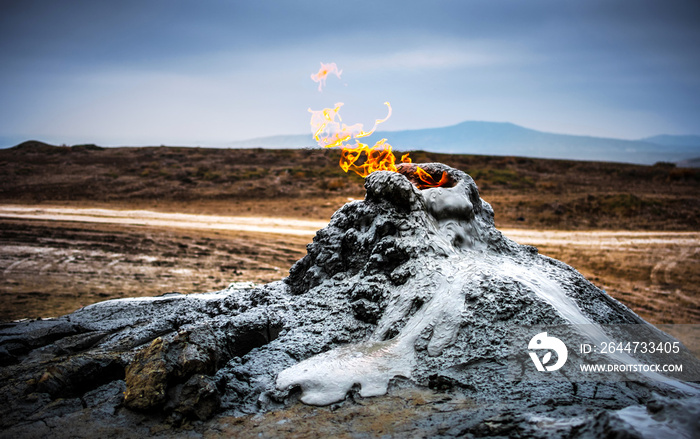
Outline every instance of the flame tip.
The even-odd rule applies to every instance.
[[[342,70],[338,70],[336,63],[327,63],[320,62],[321,66],[318,72],[311,75],[311,79],[319,84],[318,89],[320,93],[323,87],[326,83],[327,76],[332,73],[336,75],[340,80],[341,76]]]

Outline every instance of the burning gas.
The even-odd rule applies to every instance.
[[[312,114],[310,123],[314,138],[320,146],[327,148],[342,147],[340,166],[345,172],[351,170],[364,177],[375,171],[382,170],[399,172],[391,146],[386,139],[381,139],[371,146],[356,140],[373,134],[379,125],[384,122],[391,116],[392,110],[389,102],[385,102],[389,112],[385,118],[376,120],[371,130],[364,132],[363,125],[359,123],[349,126],[342,122],[339,112],[344,103],[337,103],[334,107],[316,111],[311,109],[307,110]],[[444,171],[438,180],[419,166],[410,167],[416,179],[411,179],[419,189],[444,186],[448,181],[448,175]],[[401,158],[401,163],[412,163],[409,154],[404,154]],[[349,144],[353,140],[355,141],[354,145]],[[364,161],[360,160],[364,153]]]
[[[338,70],[337,65],[334,63],[325,64],[321,62],[321,67],[317,73],[311,75],[311,79],[315,82],[319,82],[318,90],[322,92],[322,87],[326,85],[326,79],[328,75],[332,73],[336,75],[339,79],[342,72],[342,70]]]

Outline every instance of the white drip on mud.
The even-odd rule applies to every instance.
[[[389,340],[383,340],[391,325],[405,316],[411,307],[410,300],[393,307],[382,317],[369,341],[347,345],[312,357],[281,372],[277,379],[277,388],[283,389],[298,385],[302,388],[302,402],[313,405],[326,405],[342,400],[353,386],[360,385],[359,394],[364,397],[375,396],[386,394],[390,380],[398,376],[410,378],[416,362],[415,342],[426,328],[432,327],[432,336],[428,345],[428,355],[437,356],[456,338],[460,325],[460,315],[464,307],[464,293],[461,288],[462,283],[454,281],[457,276],[473,276],[479,273],[479,268],[456,264],[442,264],[439,271],[436,267],[428,271],[430,275],[417,279],[402,289],[430,288],[437,293],[411,317],[398,335]],[[395,296],[399,300],[413,295],[399,293]]]

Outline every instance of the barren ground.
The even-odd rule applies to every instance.
[[[0,207],[0,270],[3,288],[0,292],[0,320],[57,316],[98,301],[114,298],[158,295],[170,292],[193,293],[218,290],[235,281],[270,282],[285,277],[292,264],[305,254],[305,246],[324,222],[264,217],[233,217],[155,212],[17,205]],[[501,230],[518,243],[536,245],[541,253],[568,263],[584,274],[589,280],[629,306],[642,317],[653,323],[700,323],[700,232],[602,231],[566,231],[509,229]]]
[[[364,197],[361,177],[343,173],[338,166],[338,150],[241,150],[171,147],[103,148],[93,145],[59,147],[31,141],[0,153],[0,320],[56,316],[104,299],[164,294],[170,292],[194,293],[221,289],[233,281],[267,282],[283,278],[293,263],[305,254],[305,245],[338,208],[350,200]],[[412,151],[413,162],[441,162],[470,173],[496,213],[496,226],[518,242],[537,246],[542,253],[568,263],[647,320],[656,323],[700,323],[700,170],[679,168],[663,163],[652,166],[591,162],[468,155],[451,155]]]

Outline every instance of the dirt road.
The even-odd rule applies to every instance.
[[[106,209],[5,205],[0,207],[0,218],[128,225],[164,228],[179,228],[193,230],[218,230],[303,236],[313,236],[317,230],[325,226],[328,222],[293,219],[247,216],[223,216],[157,212],[144,210],[122,210]],[[522,244],[541,246],[571,245],[592,247],[602,250],[616,250],[622,248],[635,248],[659,245],[679,245],[700,248],[700,232],[617,231],[566,231],[515,229],[500,229],[506,236]]]
[[[50,207],[6,205],[0,207],[0,218],[9,218],[35,220],[63,221],[141,226],[191,229],[192,230],[220,230],[304,236],[313,236],[318,229],[328,224],[322,221],[309,221],[285,218],[251,217],[239,217],[158,212],[142,210],[117,210],[107,209]]]
[[[270,282],[284,277],[293,263],[305,254],[305,246],[325,222],[283,218],[219,216],[128,210],[5,205],[0,208],[0,320],[59,315],[98,301],[112,298],[156,295],[171,292],[194,293],[221,289],[232,281]],[[594,283],[628,305],[644,318],[655,323],[700,323],[700,232],[567,231],[504,229],[503,233],[518,242],[537,246],[541,253],[561,260],[575,267]]]

